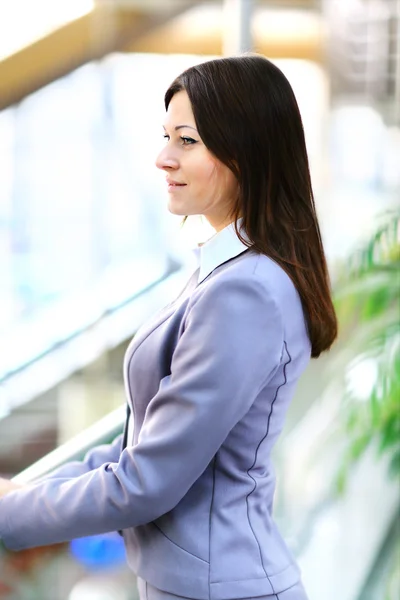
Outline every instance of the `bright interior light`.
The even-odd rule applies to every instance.
[[[35,3],[30,0],[0,0],[0,61],[64,25],[91,12],[94,8],[95,0],[35,0]]]
[[[253,34],[256,38],[277,40],[304,39],[319,37],[322,31],[323,21],[321,16],[317,11],[296,9],[280,9],[259,7],[253,12],[252,23]],[[174,20],[175,24],[179,25],[180,34],[185,36],[196,37],[214,33],[219,34],[227,25],[227,15],[224,11],[223,7],[206,3],[201,3],[188,10]]]
[[[378,363],[376,359],[372,357],[352,362],[348,367],[346,374],[347,387],[351,394],[359,401],[367,401],[370,397],[377,382],[379,374]]]
[[[278,9],[262,8],[256,12],[253,26],[255,36],[266,39],[282,41],[303,39],[306,40],[310,38],[314,39],[321,36],[322,28],[322,19],[320,14],[316,11],[311,10],[289,9]]]

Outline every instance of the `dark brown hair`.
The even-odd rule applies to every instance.
[[[329,349],[337,335],[337,321],[331,297],[330,282],[315,207],[302,121],[293,90],[283,73],[271,62],[262,56],[251,54],[208,61],[187,69],[175,79],[165,94],[165,105],[167,110],[173,95],[182,90],[186,91],[190,100],[199,135],[210,152],[234,173],[239,183],[239,195],[230,215],[234,221],[237,235],[247,245],[239,232],[236,222],[240,216],[252,248],[276,261],[292,279],[301,298],[312,347],[312,357],[318,357],[322,351]]]

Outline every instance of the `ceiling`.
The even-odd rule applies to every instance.
[[[17,103],[27,95],[84,64],[113,52],[138,52],[204,54],[218,55],[222,53],[226,15],[223,11],[223,1],[170,0],[74,0],[93,4],[84,14],[63,24],[0,60],[0,110]],[[270,57],[293,57],[321,61],[323,53],[321,18],[316,8],[317,0],[276,0],[271,2],[253,0],[253,49]],[[24,21],[23,9],[11,25],[18,31]],[[18,0],[22,5],[28,0]],[[44,3],[50,0],[35,0]],[[289,9],[284,15],[282,9]]]

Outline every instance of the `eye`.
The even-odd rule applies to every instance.
[[[188,136],[180,136],[181,141],[182,139],[182,144],[183,146],[192,145],[198,142],[194,139]],[[170,137],[168,134],[164,134],[163,137],[165,140],[169,141]]]
[[[183,145],[191,145],[197,143],[197,141],[192,138],[185,136],[181,136],[181,139],[183,143]]]

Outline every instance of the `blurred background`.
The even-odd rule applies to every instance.
[[[311,363],[300,383],[275,454],[277,478],[275,517],[299,562],[310,600],[398,600],[400,596],[400,298],[400,0],[0,0],[0,475],[29,481],[101,442],[110,440],[122,430],[124,411],[122,364],[125,348],[142,322],[175,297],[195,266],[192,249],[214,233],[201,218],[191,217],[182,230],[179,218],[167,212],[164,179],[153,164],[162,145],[163,95],[172,79],[186,67],[212,57],[254,50],[275,61],[291,81],[302,113],[316,199],[340,323],[340,339],[329,354]],[[10,600],[138,600],[134,575],[127,569],[120,536],[112,534],[15,554],[0,548],[0,598]]]

